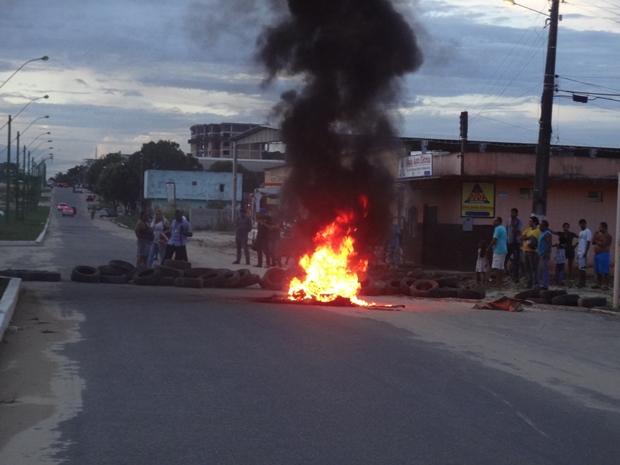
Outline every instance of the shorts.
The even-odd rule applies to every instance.
[[[609,274],[610,264],[610,252],[603,252],[595,255],[595,272],[598,274]]]
[[[149,255],[152,242],[143,240],[138,240],[137,245],[137,256],[140,257],[148,257]]]
[[[505,266],[505,264],[506,254],[495,254],[494,252],[492,260],[492,269],[497,270],[504,270]]]
[[[586,256],[579,254],[577,256],[577,261],[579,270],[583,271],[586,270],[587,262]]]
[[[487,258],[485,257],[478,257],[476,264],[475,271],[478,273],[486,273],[488,270],[488,265]]]

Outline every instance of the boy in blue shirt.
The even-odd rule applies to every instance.
[[[502,224],[503,220],[501,217],[497,217],[493,224],[495,227],[493,235],[493,239],[490,246],[493,252],[492,264],[491,268],[495,276],[495,282],[498,287],[502,286],[504,278],[505,262],[508,251],[507,242],[508,237],[506,228]]]

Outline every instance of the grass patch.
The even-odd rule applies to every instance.
[[[118,217],[112,218],[112,221],[119,225],[120,226],[125,227],[132,230],[135,229],[138,219],[138,217],[133,215],[119,215]]]
[[[27,212],[23,221],[15,218],[14,212],[12,212],[8,225],[4,219],[0,219],[0,240],[16,240],[31,241],[36,239],[42,231],[48,218],[50,210],[50,206],[40,206],[35,209]]]

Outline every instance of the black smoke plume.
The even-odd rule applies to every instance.
[[[381,241],[390,223],[393,179],[381,156],[395,145],[396,135],[388,113],[399,95],[400,77],[415,70],[421,65],[422,55],[411,27],[396,10],[390,0],[288,0],[288,11],[279,24],[266,29],[259,39],[257,55],[268,71],[271,80],[280,75],[298,76],[303,84],[300,89],[285,93],[276,109],[282,119],[282,137],[287,146],[288,162],[292,170],[284,189],[284,202],[307,212],[308,230],[315,231],[329,223],[343,210],[354,210],[358,219],[363,218],[360,195],[368,198],[368,215],[357,223],[359,240],[367,246]]]

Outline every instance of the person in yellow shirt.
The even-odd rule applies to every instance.
[[[541,232],[539,228],[539,220],[535,215],[531,215],[528,227],[523,230],[521,235],[522,249],[524,254],[525,272],[527,279],[527,287],[532,288],[538,284],[537,275],[538,260],[537,247]]]

